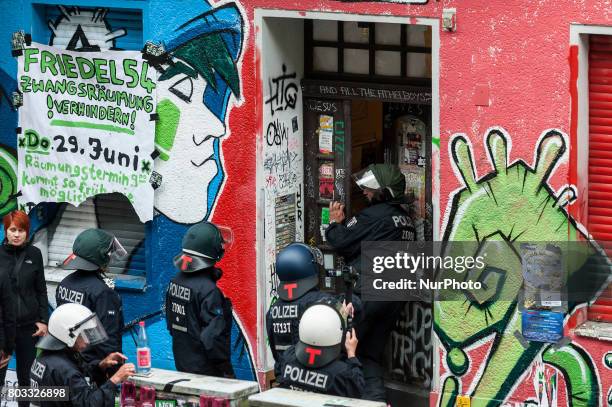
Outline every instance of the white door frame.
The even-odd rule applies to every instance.
[[[431,68],[432,102],[432,191],[433,235],[434,242],[441,238],[440,227],[440,95],[439,89],[440,73],[440,19],[407,16],[354,14],[339,12],[333,12],[286,10],[255,8],[254,13],[255,41],[255,61],[256,71],[263,72],[263,49],[262,38],[263,20],[267,18],[298,19],[311,19],[345,21],[355,21],[423,25],[430,26],[432,34],[432,64]],[[257,353],[256,370],[260,372],[264,370],[261,362],[267,346],[265,339],[265,294],[265,254],[263,237],[264,233],[264,175],[263,162],[263,134],[257,134],[256,171],[257,175],[256,184],[257,197],[256,208],[256,237],[258,300],[258,312]],[[263,117],[264,99],[264,85],[261,75],[256,81],[256,119],[259,125],[258,129],[264,129]],[[433,348],[433,369],[432,390],[438,388],[439,365],[438,342],[436,337],[432,334]]]

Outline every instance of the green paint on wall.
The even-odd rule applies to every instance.
[[[156,147],[160,153],[160,159],[167,161],[175,139],[180,119],[180,110],[173,102],[168,99],[164,99],[158,103],[156,112],[159,116],[155,127],[155,143]]]
[[[0,147],[0,218],[17,208],[17,203],[16,198],[12,198],[17,192],[17,160],[8,151]]]
[[[527,241],[544,241],[557,242],[578,240],[580,234],[574,222],[560,203],[563,197],[555,193],[547,183],[556,166],[567,150],[564,137],[560,132],[552,130],[539,140],[534,168],[521,161],[509,165],[509,136],[501,130],[492,130],[487,136],[486,144],[494,171],[481,177],[475,173],[475,163],[468,140],[461,136],[455,137],[451,144],[452,158],[465,188],[450,197],[452,203],[447,226],[444,232],[444,254],[452,256],[486,256],[486,268],[471,270],[465,278],[483,283],[486,290],[467,290],[451,293],[440,292],[434,306],[434,329],[447,352],[447,362],[450,370],[457,378],[469,370],[480,369],[480,366],[469,366],[470,361],[464,358],[465,348],[492,335],[492,347],[486,359],[477,362],[484,365],[472,393],[472,407],[499,405],[500,400],[506,400],[517,383],[543,349],[544,344],[533,342],[526,346],[515,334],[521,330],[521,316],[517,303],[523,281],[519,243]],[[594,368],[579,350],[572,347],[572,353],[548,353],[545,362],[558,367],[563,372],[567,382],[577,381],[569,389],[572,406],[585,406],[597,399],[599,391]],[[578,273],[580,268],[594,251],[592,247],[583,245],[586,249],[579,253],[573,253],[572,260],[567,265],[570,275]],[[454,401],[449,398],[461,385],[450,380],[445,380],[439,405],[445,407]],[[581,370],[586,372],[586,384],[580,385],[575,377]],[[448,277],[455,270],[440,270],[440,278]],[[474,246],[458,245],[452,242],[474,242]]]

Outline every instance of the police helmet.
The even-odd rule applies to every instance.
[[[318,303],[307,308],[303,314],[299,323],[299,340],[296,346],[296,356],[300,363],[310,368],[319,368],[328,364],[337,359],[341,351],[341,346],[345,329],[344,320],[336,309],[329,305]]]
[[[314,287],[318,286],[319,280],[319,271],[322,266],[323,260],[323,255],[319,249],[302,243],[292,243],[279,252],[276,259],[276,273],[280,281],[278,289],[279,297],[284,300],[291,301],[299,298]]]
[[[69,347],[73,347],[79,337],[89,346],[103,342],[108,339],[107,334],[97,315],[81,304],[67,303],[56,308],[49,318],[48,330],[48,334],[39,340],[36,346],[41,349],[50,350],[59,350]]]
[[[399,200],[405,195],[406,182],[405,177],[400,170],[398,166],[389,164],[372,164],[364,169],[352,175],[357,185],[362,189],[367,189],[383,193],[388,194],[391,200]]]
[[[113,257],[123,258],[127,253],[123,247],[115,237],[109,233],[101,229],[92,228],[83,231],[78,235],[73,244],[73,252],[64,261],[61,267],[65,269],[76,269],[94,271],[107,267]]]
[[[222,226],[218,226],[210,222],[204,221],[192,226],[188,229],[182,240],[182,252],[174,257],[174,264],[177,269],[184,272],[192,272],[211,267],[222,258],[225,252],[233,242],[233,234],[230,228]]]

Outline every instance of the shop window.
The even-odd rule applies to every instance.
[[[350,22],[319,20],[305,20],[305,68],[307,77],[315,79],[346,79],[367,82],[383,81],[388,83],[399,82],[420,85],[429,85],[431,78],[431,27],[425,26],[385,23]]]
[[[133,208],[125,196],[117,193],[96,196],[88,199],[77,207],[67,204],[51,205],[54,209],[47,212],[54,214],[53,219],[48,219],[48,226],[40,231],[35,238],[35,242],[43,251],[48,271],[53,272],[72,251],[72,245],[77,235],[85,229],[98,227],[106,230],[117,237],[128,252],[128,257],[119,261],[113,261],[109,267],[109,272],[119,275],[125,275],[124,279],[117,279],[118,286],[122,285],[119,280],[131,281],[126,285],[132,288],[144,287],[144,277],[146,273],[146,238],[145,225],[140,221]],[[141,50],[143,46],[143,27],[142,10],[101,8],[97,7],[77,7],[59,4],[34,5],[33,11],[32,34],[35,41],[74,51],[93,52],[111,50]]]
[[[603,246],[610,258],[612,258],[612,208],[610,204],[612,200],[612,102],[610,98],[610,87],[611,81],[609,73],[612,63],[612,36],[594,35],[590,37],[589,52],[589,141],[588,226],[589,233]],[[609,285],[599,296],[595,302],[588,310],[589,320],[612,322],[612,285]]]

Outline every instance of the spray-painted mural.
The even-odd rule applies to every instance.
[[[155,161],[155,170],[160,176],[155,196],[155,207],[159,214],[153,221],[153,246],[163,247],[167,253],[179,253],[182,237],[189,225],[207,219],[226,225],[229,219],[212,217],[226,179],[221,142],[230,134],[228,123],[229,113],[241,96],[240,59],[246,34],[244,25],[243,14],[236,3],[228,3],[215,8],[204,2],[205,11],[173,27],[166,27],[161,39],[168,53],[157,67],[160,71],[158,94],[158,119],[156,127],[156,146],[160,154]],[[226,273],[220,284],[235,306],[232,340],[233,351],[232,362],[238,378],[255,379],[251,344],[244,333],[243,323],[252,323],[251,315],[243,320],[239,310],[242,298],[228,288],[238,284],[244,275]],[[166,287],[169,280],[176,272],[171,263],[172,256],[155,253],[153,273],[159,276],[161,286]],[[168,337],[163,320],[156,325],[162,336]]]
[[[546,241],[553,242],[574,241],[584,236],[579,226],[568,214],[566,208],[576,197],[574,189],[568,186],[555,193],[547,183],[567,151],[566,136],[556,129],[543,132],[536,147],[532,166],[520,160],[510,163],[511,139],[502,128],[488,130],[485,141],[494,171],[481,178],[477,177],[471,145],[465,135],[455,135],[449,146],[456,173],[464,185],[452,195],[444,236],[447,253],[454,253],[453,241],[474,241],[480,255],[486,256],[488,266],[477,276],[470,276],[475,281],[481,281],[491,288],[484,295],[465,291],[465,300],[440,298],[434,304],[434,329],[443,346],[440,350],[442,364],[440,406],[454,406],[457,394],[471,395],[473,406],[490,406],[516,402],[541,406],[590,406],[603,405],[601,375],[605,374],[597,348],[587,351],[578,342],[550,345],[540,342],[526,342],[521,335],[521,317],[518,301],[522,280],[520,257],[516,245],[522,241]],[[569,314],[573,312],[577,304],[570,303]],[[570,267],[570,274],[579,272]]]
[[[129,259],[118,272],[134,274],[135,262],[147,263],[146,291],[141,293],[120,291],[124,301],[126,327],[123,350],[129,355],[135,354],[132,328],[138,320],[146,319],[153,343],[154,359],[159,367],[174,369],[171,342],[163,316],[163,298],[168,282],[176,271],[171,262],[172,257],[179,252],[183,234],[191,224],[210,219],[226,178],[221,150],[222,138],[229,136],[228,115],[235,102],[240,100],[239,60],[245,37],[242,13],[234,2],[215,8],[203,2],[203,12],[168,28],[158,40],[164,44],[167,54],[152,65],[160,72],[158,87],[158,116],[155,142],[159,154],[155,160],[156,179],[155,204],[157,214],[151,226],[142,227],[140,242],[133,244]],[[108,16],[108,10],[58,6],[60,13],[56,19],[48,22],[50,33],[49,45],[80,51],[100,51],[117,48],[116,39],[128,34],[128,28],[113,26]],[[117,221],[104,210],[105,202],[95,197],[89,204],[94,209],[86,212],[81,208],[52,206],[44,208],[42,220],[35,222],[40,236],[45,236],[49,247],[66,232],[61,226],[65,223],[71,225],[70,219],[77,213],[81,227],[98,227],[110,229]],[[232,360],[237,377],[245,379],[254,379],[254,368],[250,343],[246,341],[238,311],[235,311],[232,335]],[[238,305],[241,300],[226,290],[227,295]],[[232,285],[227,276],[220,284]]]
[[[4,137],[0,137],[0,217],[16,208],[16,200],[14,197],[17,192],[17,166],[15,149],[7,143],[3,145]],[[4,70],[0,69],[0,136],[6,136],[9,134],[14,134],[14,129],[17,119],[16,110],[13,105],[12,98],[12,93],[16,88],[16,81],[7,74]],[[0,236],[3,237],[4,232],[2,229]]]
[[[105,51],[103,50],[115,49],[115,39],[125,35],[127,32],[125,28],[112,29],[109,22],[106,19],[107,9],[82,9],[78,7],[67,8],[59,4],[58,8],[61,13],[56,21],[48,21],[48,26],[51,31],[51,36],[49,41],[49,45],[70,50],[86,52]]]

